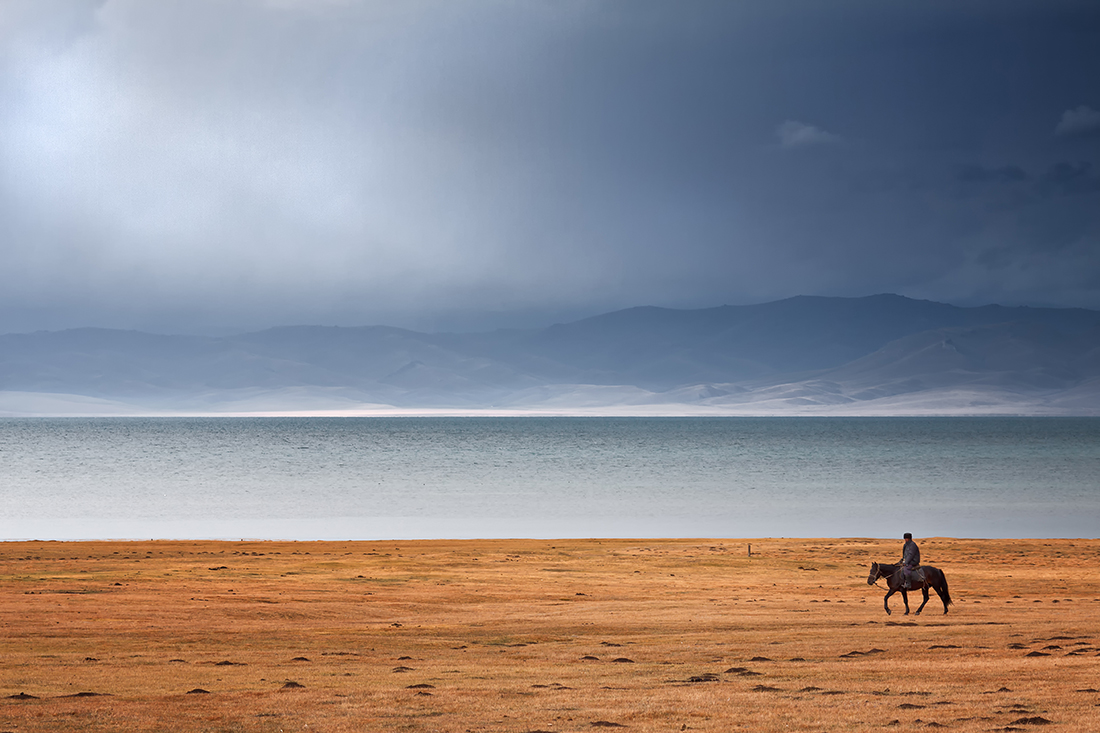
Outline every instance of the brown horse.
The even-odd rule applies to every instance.
[[[939,569],[929,566],[921,566],[912,573],[911,590],[921,589],[923,593],[923,601],[914,614],[919,615],[929,600],[929,588],[934,589],[942,601],[945,615],[948,611],[948,606],[952,604],[945,575]],[[871,567],[867,582],[872,586],[880,577],[887,579],[888,591],[884,598],[884,607],[888,615],[891,613],[887,600],[896,592],[901,592],[905,606],[905,615],[910,613],[906,589],[902,587],[901,565],[874,562]]]

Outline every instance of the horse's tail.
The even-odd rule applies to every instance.
[[[948,587],[946,576],[942,571],[938,571],[939,579],[939,583],[937,588],[942,598],[945,608],[952,604]]]

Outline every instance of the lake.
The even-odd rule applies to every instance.
[[[906,530],[919,537],[1096,537],[1100,531],[1100,418],[637,418],[358,417],[347,418],[0,418],[0,539],[216,538],[369,539],[543,537],[900,537]]]

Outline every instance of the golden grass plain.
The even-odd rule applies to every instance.
[[[343,542],[17,542],[0,544],[0,731],[426,731],[686,731],[1021,730],[1100,731],[1100,540],[976,540],[933,538],[920,541],[925,561],[945,571],[954,603],[946,616],[934,592],[921,617],[903,616],[900,596],[891,598],[892,617],[882,611],[883,588],[865,583],[871,561],[896,561],[902,542],[870,539],[630,540]]]

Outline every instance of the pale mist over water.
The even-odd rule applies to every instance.
[[[919,537],[1095,537],[1100,526],[1100,418],[74,418],[0,420],[0,539],[165,538],[370,539],[538,537],[898,537],[907,530]]]

